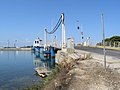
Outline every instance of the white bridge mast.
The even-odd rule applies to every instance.
[[[64,13],[61,14],[62,18],[62,48],[63,50],[66,46],[65,34],[65,30],[64,19]]]
[[[66,44],[65,31],[65,26],[64,21],[65,17],[64,19],[64,13],[61,14],[62,27],[62,50],[66,48]],[[50,34],[52,34],[57,30],[54,31],[55,30],[53,29],[54,30],[50,32],[47,32],[47,30],[46,28],[44,34],[45,43],[44,47],[48,46],[47,45],[47,33]],[[59,26],[60,25],[57,25],[57,29]],[[56,29],[56,26],[55,28]]]

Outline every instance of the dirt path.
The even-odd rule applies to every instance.
[[[120,90],[120,72],[119,74],[118,70],[114,69],[114,67],[107,67],[106,70],[101,62],[99,55],[97,55],[97,59],[95,59],[91,58],[91,54],[85,54],[85,52],[78,51],[80,52],[71,54],[68,53],[66,54],[62,52],[62,59],[61,57],[58,61],[60,68],[60,73],[43,89],[46,90]],[[61,54],[60,54],[61,52],[58,53],[58,59]],[[110,61],[114,61],[110,58],[110,60],[108,57],[110,63]],[[115,64],[114,66],[116,66]]]
[[[120,74],[115,71],[116,70],[112,70],[108,68],[106,69],[108,70],[105,70],[101,63],[100,64],[97,60],[93,59],[88,59],[90,60],[82,60],[82,61],[80,60],[74,61],[68,64],[63,68],[62,68],[60,73],[56,76],[56,78],[52,80],[50,84],[49,84],[43,89],[46,90],[120,90]],[[71,65],[72,63],[72,67],[71,68],[67,68]],[[73,64],[74,62],[74,66]]]
[[[92,59],[90,60],[79,61],[78,60],[77,65],[73,66],[76,67],[71,70],[68,72],[74,74],[74,75],[71,80],[67,89],[68,90],[120,90],[120,74],[115,71],[113,71],[109,69],[105,70],[103,66],[98,62],[97,61],[97,60]]]

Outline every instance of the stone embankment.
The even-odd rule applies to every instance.
[[[97,57],[98,58],[93,58],[95,57],[92,55],[96,55],[91,53],[90,53],[78,50],[67,49],[67,51],[66,52],[60,51],[57,52],[56,58],[56,62],[59,66],[60,70],[60,72],[49,84],[45,86],[44,90],[120,90],[120,73],[113,67],[110,68],[107,62],[107,66],[108,66],[105,70],[103,63],[103,61],[101,61],[101,57],[103,56],[94,56]]]

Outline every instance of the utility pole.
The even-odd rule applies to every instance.
[[[105,43],[105,39],[104,26],[104,17],[102,13],[102,27],[103,39],[103,43],[104,49],[103,47],[104,57],[104,66],[106,70],[106,56]]]

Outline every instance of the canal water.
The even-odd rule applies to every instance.
[[[40,67],[44,67],[50,69],[54,67],[55,61],[54,59],[48,60],[50,59],[46,59],[46,61],[41,54],[37,53],[32,53],[29,51],[0,51],[0,90],[23,90],[23,88],[31,86],[35,84],[35,85],[40,83],[41,81],[40,77],[36,75],[35,68]]]

